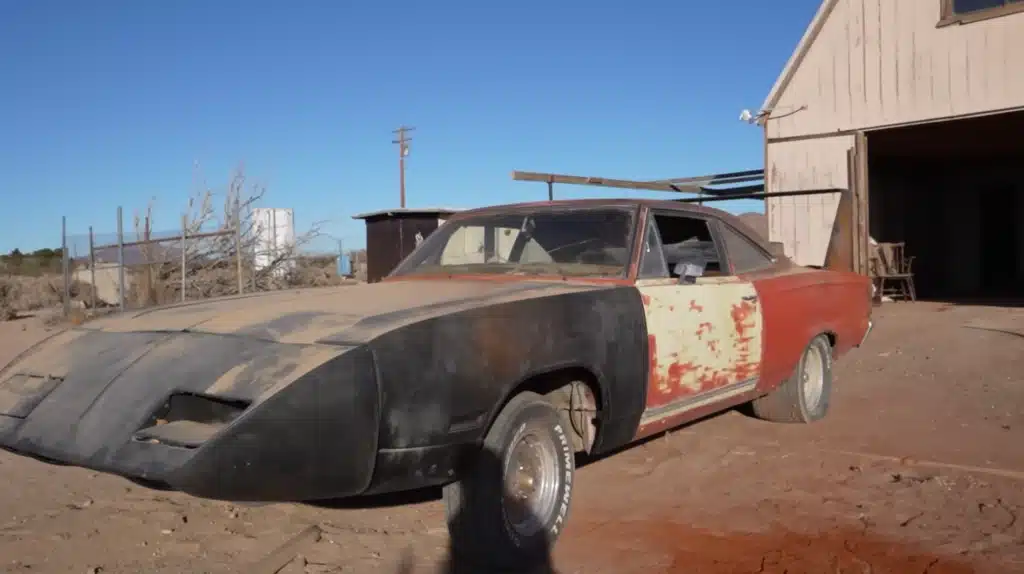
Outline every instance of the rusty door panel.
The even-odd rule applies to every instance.
[[[675,404],[682,410],[687,410],[689,400],[705,393],[758,378],[760,371],[762,344],[762,322],[757,293],[752,283],[733,278],[707,278],[694,285],[680,285],[674,280],[639,281],[637,285],[643,299],[647,324],[650,361],[645,419],[662,412],[666,417],[675,414]]]

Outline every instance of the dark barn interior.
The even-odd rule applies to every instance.
[[[906,255],[914,257],[912,268],[919,298],[936,300],[1014,298],[1024,297],[1024,201],[1024,112],[1015,112],[876,131],[868,133],[870,226],[871,235],[877,242],[905,242]]]

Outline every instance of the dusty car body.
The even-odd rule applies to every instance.
[[[805,423],[825,415],[830,377],[819,385],[817,403],[795,399],[786,382],[831,368],[831,361],[861,343],[871,326],[870,282],[859,275],[799,267],[777,256],[738,219],[722,211],[669,202],[634,200],[580,200],[494,207],[459,213],[429,237],[381,284],[243,295],[126,313],[61,331],[0,370],[0,445],[13,452],[111,473],[203,497],[240,501],[305,501],[380,493],[468,481],[470,461],[482,445],[497,450],[505,487],[545,484],[542,476],[511,476],[531,466],[516,462],[511,436],[544,417],[542,402],[556,413],[537,426],[540,445],[549,426],[560,473],[572,472],[571,452],[603,453],[702,416],[750,401],[769,419]],[[522,494],[544,528],[508,532],[511,550],[526,548],[525,541],[556,536],[566,518],[571,476],[546,490],[544,505]],[[512,408],[538,413],[518,420],[506,413]],[[453,514],[467,495],[463,490],[448,507]],[[813,350],[821,367],[803,366]],[[541,403],[515,399],[519,395],[542,398]]]

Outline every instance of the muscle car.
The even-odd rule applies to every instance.
[[[0,371],[0,443],[6,450],[58,464],[75,465],[206,498],[236,501],[314,501],[443,485],[453,545],[507,565],[532,560],[558,537],[568,517],[577,453],[602,454],[711,413],[749,402],[755,415],[771,421],[806,424],[825,417],[831,399],[833,360],[860,344],[871,328],[871,284],[861,275],[798,266],[774,251],[738,218],[722,211],[674,201],[624,200],[565,200],[461,211],[425,239],[387,278],[376,284],[241,295],[128,312],[69,328],[28,350]]]

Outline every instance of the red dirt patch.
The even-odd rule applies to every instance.
[[[639,554],[655,560],[665,574],[724,574],[728,573],[761,574],[860,574],[864,572],[910,574],[973,574],[975,570],[950,558],[936,556],[906,544],[874,538],[854,529],[832,529],[816,535],[801,534],[778,527],[762,533],[737,533],[719,534],[683,525],[671,520],[650,519],[630,522],[613,521],[591,526],[581,538],[585,540],[587,548],[574,548],[572,544],[566,544],[565,554],[601,552],[609,563],[630,563]],[[576,525],[579,533],[588,525]]]

